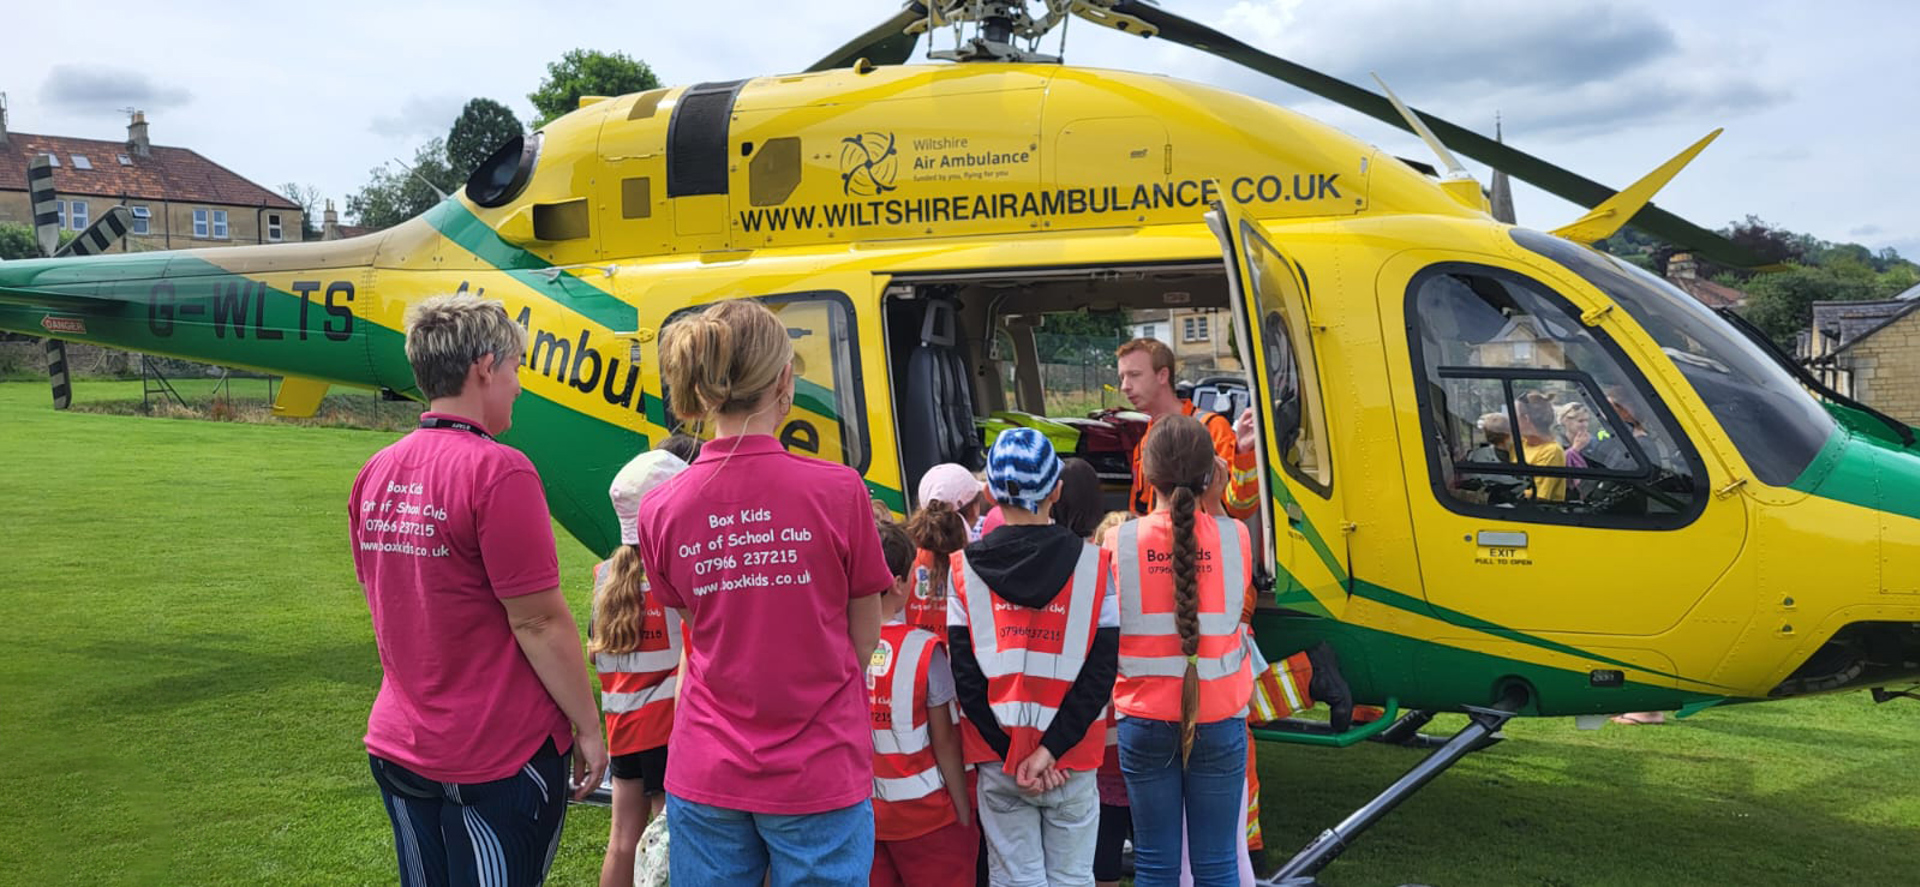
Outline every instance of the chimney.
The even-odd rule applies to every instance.
[[[4,92],[0,92],[0,146],[4,146],[8,143],[7,132],[7,107],[6,96]]]
[[[341,238],[339,229],[338,216],[331,199],[327,199],[325,205],[321,237],[323,241],[337,240]]]
[[[1697,275],[1697,265],[1690,253],[1681,252],[1673,254],[1668,260],[1667,275],[1670,279],[1694,279]]]
[[[132,113],[128,129],[128,139],[127,143],[130,153],[137,157],[146,158],[150,157],[150,144],[148,134],[148,125],[143,111],[136,110]]]

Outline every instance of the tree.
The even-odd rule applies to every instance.
[[[451,194],[459,181],[449,168],[445,140],[433,139],[415,153],[410,171],[405,169],[396,171],[384,166],[371,169],[369,183],[346,200],[346,209],[356,225],[377,229],[390,227],[422,213],[442,200],[441,192]]]
[[[42,257],[38,241],[32,226],[24,223],[0,222],[0,260],[32,259]],[[75,232],[64,230],[60,230],[59,241],[63,246],[77,236]]]
[[[1733,225],[1721,232],[1737,245],[1744,247],[1762,258],[1765,264],[1774,264],[1803,261],[1805,245],[1792,231],[1770,225],[1756,216],[1748,215],[1742,223]]]
[[[568,52],[560,61],[548,65],[548,74],[536,90],[528,95],[536,110],[536,116],[530,128],[537,130],[553,120],[577,108],[579,99],[584,96],[615,96],[658,88],[659,82],[649,65],[618,52],[606,53],[590,50],[576,49]]]
[[[302,241],[318,240],[320,232],[319,208],[321,203],[321,195],[317,187],[290,182],[281,185],[280,193],[299,206],[302,211]]]
[[[507,106],[488,98],[474,98],[467,103],[452,127],[447,139],[447,153],[454,176],[462,181],[497,148],[514,136],[523,134],[522,124]]]
[[[1837,273],[1832,269],[1808,265],[1790,265],[1786,271],[1755,276],[1744,285],[1749,296],[1744,316],[1783,346],[1790,349],[1797,333],[1808,328],[1812,318],[1811,306],[1814,301],[1849,301],[1875,298],[1878,294],[1873,277]]]

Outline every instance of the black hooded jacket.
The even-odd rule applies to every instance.
[[[996,594],[1009,603],[1037,609],[1047,606],[1068,584],[1086,543],[1069,529],[1052,525],[1003,525],[964,550],[968,562],[980,579]],[[1118,628],[1098,628],[1087,660],[1062,701],[1040,743],[1057,759],[1078,744],[1109,702],[1117,671]],[[1005,760],[1011,742],[990,709],[986,678],[976,659],[968,627],[949,627],[950,655],[957,696],[963,711],[987,743]],[[967,588],[969,595],[987,591]]]

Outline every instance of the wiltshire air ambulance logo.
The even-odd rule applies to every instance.
[[[841,153],[841,168],[844,193],[855,196],[872,197],[894,190],[899,157],[893,133],[869,132],[844,138]]]

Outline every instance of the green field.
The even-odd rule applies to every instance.
[[[8,785],[0,800],[0,884],[393,884],[392,842],[358,742],[380,676],[365,608],[345,547],[345,494],[360,463],[393,433],[52,412],[43,383],[0,384],[0,512],[7,577],[1,589],[0,734]],[[1400,809],[1325,873],[1327,885],[1912,883],[1920,853],[1920,704],[1876,705],[1859,694],[1707,712],[1670,726],[1577,732],[1568,719],[1511,724],[1507,741],[1472,757]],[[1416,762],[1418,752],[1369,745],[1345,751],[1269,747],[1262,752],[1266,838],[1279,859]],[[606,834],[605,810],[574,807],[550,884],[593,884]],[[559,555],[580,613],[590,555],[568,539]],[[125,394],[102,383],[79,383],[80,401]]]

